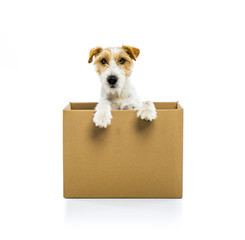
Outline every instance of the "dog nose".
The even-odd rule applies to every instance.
[[[117,81],[118,79],[115,75],[112,75],[108,76],[107,80],[110,85],[114,85]]]

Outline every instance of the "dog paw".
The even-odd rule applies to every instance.
[[[135,108],[136,107],[132,104],[128,104],[126,105],[122,105],[120,108],[120,110],[134,110]]]
[[[155,119],[156,119],[157,115],[157,113],[155,107],[153,103],[149,101],[145,102],[144,102],[137,113],[137,117],[141,118],[142,120],[151,121]]]
[[[111,124],[111,120],[112,116],[110,112],[96,112],[94,115],[93,121],[97,127],[102,128],[107,128],[107,126]]]

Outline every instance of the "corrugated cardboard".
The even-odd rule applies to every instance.
[[[160,102],[155,104],[158,116],[154,121],[150,122],[145,121],[136,118],[136,111],[132,110],[112,110],[112,124],[105,129],[101,129],[95,126],[92,120],[96,103],[70,103],[63,111],[63,146],[64,188],[64,198],[182,198],[183,146],[183,108],[176,102]]]

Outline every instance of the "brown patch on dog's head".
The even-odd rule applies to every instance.
[[[96,47],[92,49],[91,48],[89,55],[88,63],[91,63],[93,60],[93,56],[94,56],[98,55],[102,50],[103,52],[103,48],[101,47]]]
[[[122,46],[122,49],[126,50],[125,51],[132,59],[136,61],[136,60],[140,53],[140,50],[138,48],[127,46]]]
[[[96,71],[100,74],[109,67],[110,60],[111,56],[111,52],[107,49],[103,49],[100,53],[96,55],[95,59],[94,64],[96,67]],[[104,61],[105,59],[105,64],[102,63],[102,61]]]
[[[123,47],[113,48],[105,48],[97,47],[90,50],[88,63],[89,62],[90,64],[93,60],[93,56],[94,58],[94,64],[96,68],[96,71],[101,75],[103,71],[107,69],[111,69],[112,72],[114,72],[116,67],[117,68],[120,69],[124,71],[125,77],[129,77],[131,75],[133,64],[133,60],[135,60],[139,56],[140,50],[137,48],[126,46],[121,46]],[[114,71],[113,70],[114,67]]]
[[[122,47],[120,52],[119,50],[119,52],[114,54],[114,58],[117,64],[124,70],[126,78],[127,76],[128,78],[131,74],[133,65],[133,62],[131,58],[123,48]],[[124,60],[122,64],[121,60]]]

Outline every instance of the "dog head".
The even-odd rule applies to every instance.
[[[123,47],[110,48],[106,48],[98,47],[91,49],[89,55],[88,64],[92,62],[94,57],[94,62],[95,68],[100,77],[102,85],[104,89],[107,93],[120,93],[124,86],[126,82],[128,77],[131,75],[133,67],[133,59],[135,62],[138,56],[139,56],[140,50],[136,48],[128,46],[121,46]]]

